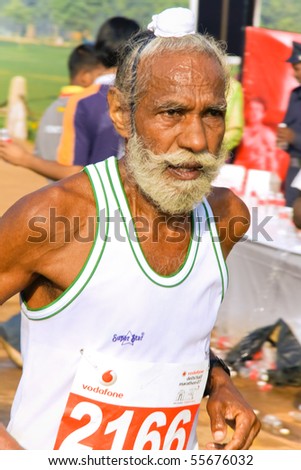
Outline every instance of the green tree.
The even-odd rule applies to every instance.
[[[144,29],[151,20],[152,15],[159,13],[164,9],[178,6],[185,7],[189,7],[189,0],[156,0],[156,3],[152,0],[112,0],[108,1],[104,0],[99,3],[99,8],[94,20],[94,28],[91,29],[94,33],[104,21],[113,16],[124,16],[135,19],[140,25]]]
[[[261,22],[260,26],[263,27],[278,30],[294,32],[301,32],[301,15],[300,0],[286,0],[285,2],[282,0],[262,0],[261,17]]]
[[[98,13],[102,6],[100,1],[94,0],[49,0],[50,15],[54,22],[61,28],[68,31],[77,31],[82,32],[86,30],[90,30],[94,23],[94,16]]]
[[[30,20],[30,8],[24,4],[23,0],[12,0],[4,6],[3,9],[3,16],[12,19],[19,28],[20,32],[24,32],[26,26]]]
[[[10,19],[18,26],[21,31],[25,32],[30,26],[34,27],[44,22],[44,24],[49,23],[49,0],[10,0],[3,3],[2,13],[1,16]]]
[[[135,19],[142,27],[146,27],[151,20],[152,15],[158,13],[164,9],[175,6],[189,7],[189,0],[156,0],[155,6],[153,0],[146,0],[142,1],[132,0],[48,0],[50,15],[54,23],[58,25],[62,30],[73,31],[89,31],[94,34],[103,22],[109,18],[115,16],[124,16]]]
[[[151,20],[152,15],[159,13],[166,8],[177,7],[189,7],[189,0],[155,0],[157,1],[149,0],[140,1],[134,0],[110,0],[109,2],[104,0],[99,8],[99,14],[98,19],[102,18],[104,20],[112,16],[120,15],[136,19],[142,27],[146,27]]]

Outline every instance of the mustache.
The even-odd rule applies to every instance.
[[[216,155],[206,150],[199,152],[193,152],[186,149],[178,149],[177,151],[168,153],[155,153],[146,146],[142,138],[135,133],[129,140],[129,150],[139,154],[140,158],[146,163],[147,162],[148,166],[153,166],[158,172],[158,169],[166,170],[170,166],[188,168],[201,168],[210,170],[211,169],[219,168],[221,164],[225,162],[227,155],[227,150],[223,143]]]
[[[226,152],[222,149],[215,155],[209,152],[205,151],[197,153],[194,153],[184,149],[179,149],[178,151],[171,153],[156,154],[149,150],[148,149],[144,157],[148,159],[148,164],[154,167],[154,169],[164,171],[170,166],[191,169],[201,169],[205,171],[214,169],[220,166],[223,161],[224,163],[226,156]]]
[[[163,163],[167,166],[182,167],[190,169],[199,168],[203,168],[205,169],[209,167],[216,166],[220,160],[220,156],[215,156],[208,152],[203,152],[196,154],[184,150],[180,150],[174,153],[161,155],[163,159]]]

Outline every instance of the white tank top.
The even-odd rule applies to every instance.
[[[69,288],[50,304],[40,309],[31,309],[22,301],[22,350],[24,361],[23,373],[13,405],[9,431],[27,449],[77,448],[93,449],[125,449],[194,448],[196,444],[196,429],[198,410],[207,376],[210,336],[227,283],[227,273],[210,206],[206,200],[193,211],[193,232],[186,258],[180,269],[172,275],[164,276],[157,274],[148,263],[137,240],[128,203],[120,178],[116,159],[112,157],[107,160],[85,168],[93,189],[99,218],[93,247],[81,271]],[[150,431],[152,423],[156,426],[157,431]]]

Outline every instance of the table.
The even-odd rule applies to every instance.
[[[274,216],[265,226],[271,240],[261,234],[256,233],[254,226],[250,228],[245,239],[237,244],[229,255],[227,262],[229,274],[229,285],[223,302],[220,308],[216,325],[218,335],[228,336],[232,343],[236,343],[245,335],[257,328],[273,324],[281,317],[288,325],[301,344],[301,241],[300,232],[296,231],[289,220],[279,222]],[[259,217],[259,222],[263,219]]]

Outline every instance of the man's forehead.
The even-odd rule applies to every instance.
[[[173,53],[171,54],[164,54],[149,63],[145,62],[146,72],[147,70],[146,81],[148,95],[151,100],[155,100],[170,97],[181,99],[188,94],[190,98],[194,95],[213,96],[217,99],[222,99],[225,95],[225,80],[224,71],[220,63],[213,57],[203,54],[198,53],[190,54],[179,54]]]
[[[199,81],[201,83],[210,77],[210,80],[220,78],[224,76],[222,67],[216,58],[207,55],[199,52],[188,53],[174,52],[166,52],[156,56],[156,60],[151,60],[148,64],[148,60],[140,65],[147,67],[148,72],[148,76],[152,81],[163,80],[173,81],[185,84],[193,82],[196,86]]]

